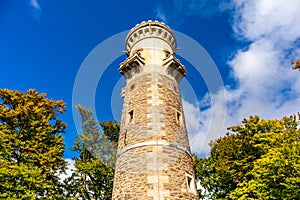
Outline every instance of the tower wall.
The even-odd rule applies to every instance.
[[[184,68],[174,56],[176,48],[176,41],[171,29],[167,26],[158,22],[145,22],[134,27],[128,35],[126,42],[126,49],[128,57],[125,62],[121,63],[119,70],[124,76],[126,80],[126,86],[121,93],[124,99],[118,150],[118,156],[115,170],[115,174],[113,194],[113,199],[147,199],[151,200],[184,199],[198,199],[195,184],[193,166],[184,118],[179,87],[180,80],[185,76],[186,72]]]

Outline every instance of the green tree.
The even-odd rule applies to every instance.
[[[63,138],[61,133],[65,132],[66,124],[59,119],[58,115],[65,112],[65,103],[60,100],[57,101],[45,98],[46,94],[40,94],[31,88],[26,92],[14,91],[7,89],[1,89],[0,92],[0,199],[58,199],[62,198],[61,193],[62,192],[58,174],[64,170],[65,166],[65,162],[62,157],[64,150]]]
[[[117,121],[113,121],[111,120],[107,122],[103,121],[100,124],[104,132],[104,134],[109,140],[117,145],[118,143],[118,141],[120,129],[119,123]]]
[[[114,121],[106,122],[102,122],[103,132],[101,129],[98,121],[93,118],[92,111],[87,109],[80,105],[75,106],[78,110],[81,117],[82,125],[82,134],[79,134],[73,148],[72,149],[80,154],[79,158],[75,158],[75,170],[71,177],[64,181],[68,183],[67,196],[76,197],[86,199],[94,199],[96,200],[101,199],[105,200],[111,199],[114,173],[114,167],[116,156],[116,150],[117,146],[116,143],[118,136],[119,127],[118,123]]]
[[[257,115],[243,120],[243,124],[227,128],[233,132],[212,142],[211,147],[212,147],[210,157],[203,159],[196,158],[197,162],[195,165],[196,175],[201,182],[201,184],[208,192],[208,194],[201,193],[207,196],[211,199],[298,199],[300,196],[300,151],[298,122],[295,116],[285,117],[279,120],[275,119],[271,120],[261,120]]]

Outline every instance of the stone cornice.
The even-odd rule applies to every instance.
[[[127,58],[125,61],[121,63],[119,69],[120,73],[124,75],[124,73],[125,73],[132,68],[139,65],[141,66],[145,64],[144,62],[144,58],[142,56],[141,58],[140,51],[142,50],[137,50],[132,56]]]
[[[166,58],[164,60],[163,66],[168,66],[172,67],[176,70],[181,74],[184,76],[186,76],[187,73],[185,68],[184,65],[182,65],[178,59],[172,55],[171,54]]]

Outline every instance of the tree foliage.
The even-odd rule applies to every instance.
[[[59,184],[59,180],[58,173],[64,170],[65,162],[62,157],[64,146],[62,134],[65,130],[66,124],[59,119],[58,115],[65,112],[65,103],[60,100],[57,101],[45,98],[46,94],[40,94],[36,91],[31,89],[26,92],[14,91],[6,89],[1,89],[0,92],[0,199],[58,199],[62,198],[61,194],[62,190]]]
[[[106,200],[111,199],[114,173],[114,167],[116,156],[116,141],[118,137],[119,127],[118,123],[114,121],[106,122],[102,122],[103,132],[101,129],[97,120],[96,121],[93,117],[92,111],[87,109],[80,105],[76,105],[77,108],[81,117],[82,125],[82,134],[78,135],[77,140],[74,145],[73,150],[79,153],[79,158],[75,158],[75,170],[71,177],[64,181],[68,183],[67,196],[70,196],[85,199],[94,199],[96,200],[101,199]]]
[[[293,64],[292,69],[295,70],[297,69],[300,70],[300,60],[295,60],[297,61],[291,61],[292,66]]]
[[[103,121],[100,124],[104,132],[104,135],[112,142],[116,144],[117,147],[119,135],[120,129],[119,123],[117,121],[113,121],[111,120],[107,122]]]
[[[233,126],[228,128],[231,132],[211,143],[211,153],[209,157],[204,159],[196,158],[195,163],[196,176],[200,181],[205,192],[201,192],[201,196],[205,196],[211,199],[298,199],[300,195],[300,133],[298,127],[299,123],[295,116],[285,117],[279,120],[275,119],[271,120],[262,120],[257,116],[252,116],[248,119],[244,119],[242,125]]]

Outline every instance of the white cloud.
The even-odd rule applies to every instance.
[[[252,41],[246,50],[238,50],[233,57],[228,63],[232,70],[233,77],[239,82],[239,87],[235,90],[245,95],[240,101],[240,105],[236,113],[236,117],[245,117],[250,114],[257,114],[268,118],[279,117],[297,112],[297,107],[299,107],[299,80],[300,76],[297,72],[290,69],[290,61],[296,54],[296,49],[295,42],[300,38],[300,12],[300,4],[293,0],[287,1],[283,0],[267,1],[269,0],[241,1],[234,0],[235,9],[233,26],[237,35]]]
[[[30,1],[29,3],[32,9],[32,13],[34,18],[37,20],[39,20],[42,12],[42,8],[39,3],[38,0],[30,0]]]
[[[298,112],[300,107],[300,75],[298,71],[292,71],[290,65],[290,59],[299,59],[300,51],[299,47],[300,31],[300,3],[296,0],[276,0],[272,1],[264,0],[243,1],[239,0],[232,0],[230,4],[232,6],[230,11],[234,20],[232,26],[238,40],[241,39],[249,41],[249,45],[233,53],[233,57],[228,62],[235,87],[230,89],[232,83],[227,83],[226,90],[226,100],[224,103],[224,98],[218,98],[222,93],[221,91],[210,95],[215,97],[216,101],[209,108],[202,111],[196,106],[184,100],[183,103],[187,124],[187,129],[190,134],[192,150],[202,154],[209,152],[208,144],[210,140],[218,138],[221,135],[226,133],[226,127],[241,123],[242,119],[251,115],[258,115],[264,118],[278,118]],[[208,94],[199,101],[200,107],[203,102],[207,102]],[[218,127],[222,127],[223,118],[225,118],[225,125],[220,133]],[[226,109],[226,116],[220,115],[222,109]],[[196,118],[202,123],[197,128]]]
[[[236,33],[244,38],[254,41],[260,38],[268,38],[276,43],[276,45],[285,45],[286,43],[290,43],[299,38],[300,34],[300,13],[299,11],[300,5],[298,0],[256,0],[250,1],[242,0],[232,0],[232,4],[234,8],[234,22],[233,27]]]
[[[225,92],[224,90],[220,90],[217,94],[210,94],[211,96],[207,95],[196,105],[193,104],[183,99],[183,107],[185,115],[187,129],[192,152],[195,152],[206,155],[210,151],[209,142],[219,137],[220,137],[223,132],[226,118],[226,98],[224,98]],[[206,108],[208,102],[210,102],[210,99],[214,99],[214,103],[212,101],[210,107]]]
[[[256,96],[258,98],[266,100],[271,100],[275,101],[280,100],[281,96],[276,93],[283,89],[290,84],[291,80],[286,80],[286,76],[280,76],[281,73],[293,77],[293,72],[287,68],[289,65],[289,61],[282,61],[282,56],[280,50],[275,49],[272,42],[266,39],[261,39],[254,42],[250,45],[246,51],[238,50],[233,59],[229,61],[229,65],[231,66],[232,70],[232,74],[235,79],[239,82],[239,89]]]
[[[165,9],[164,9],[162,5],[158,5],[155,9],[156,16],[155,17],[161,21],[166,22],[164,23],[168,23],[169,22],[169,18],[167,18],[167,13]]]
[[[34,9],[41,10],[41,6],[39,5],[38,0],[30,0],[30,4]]]
[[[63,173],[59,174],[60,180],[61,181],[62,181],[71,176],[75,169],[75,165],[74,167],[75,161],[72,159],[68,158],[64,160],[67,162],[67,168],[66,173]]]

